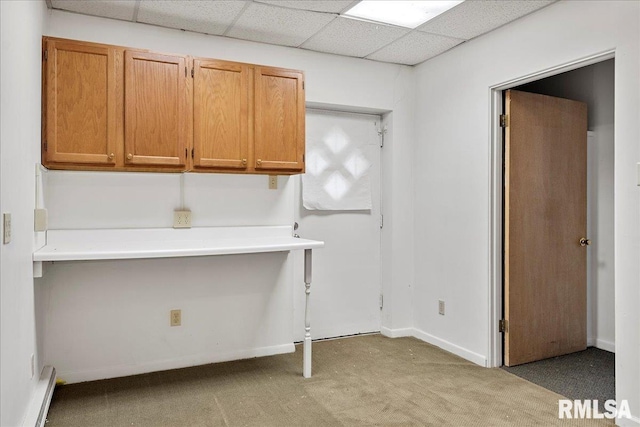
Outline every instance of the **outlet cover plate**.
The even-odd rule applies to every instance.
[[[439,312],[440,315],[445,315],[445,302],[443,300],[439,300],[438,302]]]
[[[3,244],[7,244],[11,242],[11,214],[9,213],[3,213]]]
[[[174,213],[174,219],[173,228],[191,228],[191,210],[175,210]]]
[[[180,308],[175,310],[171,310],[170,313],[170,326],[181,326],[181,312]]]
[[[269,175],[269,189],[273,190],[277,189],[278,180],[278,176],[276,175]]]

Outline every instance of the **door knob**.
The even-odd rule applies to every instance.
[[[247,164],[247,160],[248,159],[244,158],[242,160],[242,165],[246,165]]]
[[[108,160],[112,160],[114,157],[114,153],[110,153],[108,156]]]
[[[127,156],[127,160],[132,160],[133,156],[130,152]]]
[[[581,238],[579,242],[582,247],[590,245],[591,243],[590,239],[585,238]]]
[[[257,166],[261,166],[262,162],[262,161],[261,159],[257,159]]]

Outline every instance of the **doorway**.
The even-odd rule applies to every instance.
[[[553,358],[523,366],[512,371],[520,370],[523,377],[565,395],[570,394],[571,382],[584,384],[590,382],[595,385],[591,390],[579,387],[580,391],[566,397],[577,399],[602,399],[604,395],[609,399],[615,398],[614,363],[615,358],[614,297],[613,185],[614,123],[614,60],[601,57],[582,67],[535,80],[530,79],[526,82],[515,82],[507,88],[525,92],[577,100],[588,103],[587,163],[587,233],[592,242],[587,251],[587,344],[589,350],[558,358]],[[568,369],[560,378],[554,378],[557,388],[549,384],[548,369],[556,373],[563,371],[561,365]],[[591,367],[578,375],[581,363]],[[593,373],[592,382],[586,376]],[[495,365],[500,366],[502,361]]]

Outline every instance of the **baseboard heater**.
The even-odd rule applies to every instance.
[[[46,419],[56,383],[56,371],[54,367],[50,366],[45,366],[42,371],[40,378],[36,386],[33,399],[22,427],[45,427]]]

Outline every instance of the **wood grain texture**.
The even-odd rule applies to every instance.
[[[505,273],[505,317],[508,321],[508,330],[505,334],[505,365],[511,366],[586,349],[586,248],[579,245],[579,238],[586,237],[586,171],[587,109],[584,103],[541,95],[509,90],[506,94],[506,111],[509,121],[505,134]]]
[[[163,55],[144,51],[126,50],[125,55],[125,133],[124,148],[125,164],[129,166],[162,166],[183,167],[186,163],[185,149],[187,151],[187,101],[185,96],[187,75],[186,56]]]
[[[304,78],[303,72],[268,67],[255,67],[255,98],[254,129],[255,169],[285,170],[304,171],[304,148],[305,136],[304,131],[305,110],[303,82]]]
[[[248,169],[248,148],[249,144],[248,133],[249,68],[247,64],[201,59],[194,59],[194,168],[221,168]]]
[[[46,149],[43,153],[43,161],[45,165],[52,163],[69,163],[102,165],[110,167],[116,165],[116,85],[117,76],[115,60],[115,51],[112,47],[82,42],[44,38],[48,57],[45,63],[45,107],[46,129],[45,134]]]

